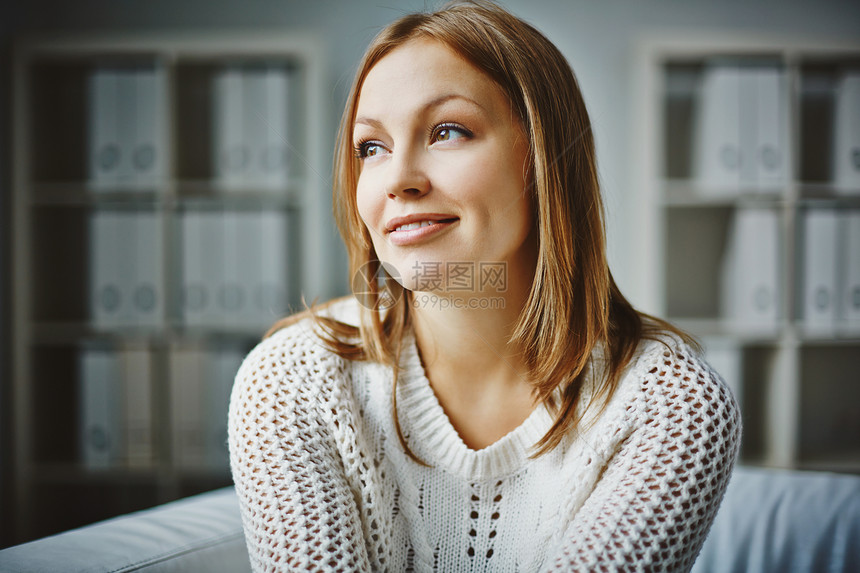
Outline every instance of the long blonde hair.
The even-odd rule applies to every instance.
[[[591,124],[575,75],[563,55],[538,30],[496,5],[485,1],[453,2],[437,12],[406,15],[384,28],[371,43],[361,61],[344,110],[337,141],[334,171],[335,218],[347,246],[352,277],[372,277],[358,285],[363,289],[360,325],[356,327],[313,313],[323,339],[332,350],[347,359],[370,360],[394,366],[398,363],[403,336],[410,325],[410,294],[392,280],[381,286],[375,278],[381,269],[368,231],[358,213],[355,196],[360,165],[354,154],[352,131],[360,90],[370,69],[392,50],[416,38],[433,39],[448,46],[501,87],[529,138],[532,201],[538,238],[538,258],[532,287],[511,339],[523,352],[537,398],[554,411],[555,423],[535,446],[535,456],[551,451],[582,420],[577,414],[589,361],[596,346],[602,344],[607,364],[587,409],[605,407],[642,337],[654,338],[666,330],[684,335],[663,321],[637,312],[619,291],[610,272],[606,256],[604,217]],[[394,391],[393,413],[398,435],[406,451],[412,454],[399,425]],[[295,317],[277,323],[270,332],[296,321]]]

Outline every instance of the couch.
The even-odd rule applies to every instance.
[[[816,472],[804,472],[738,467],[734,473],[711,531],[693,569],[694,573],[791,572],[816,572],[839,573],[860,572],[860,477]],[[236,496],[232,488],[224,488],[10,548],[0,551],[0,571],[33,573],[134,572],[242,573],[250,570],[241,525]]]

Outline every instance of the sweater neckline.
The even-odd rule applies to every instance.
[[[525,465],[533,451],[533,446],[552,426],[553,418],[543,405],[538,405],[520,425],[492,444],[479,450],[474,450],[465,444],[446,414],[430,384],[426,371],[421,361],[414,335],[410,333],[405,339],[401,355],[401,370],[398,385],[398,413],[410,446],[419,458],[431,465],[463,478],[476,481],[497,478],[514,473]]]

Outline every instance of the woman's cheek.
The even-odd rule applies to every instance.
[[[360,217],[366,226],[372,229],[375,223],[374,218],[375,209],[374,209],[372,197],[368,189],[367,183],[360,178],[358,184],[356,191],[356,203]]]
[[[382,219],[384,215],[384,200],[379,200],[369,187],[365,185],[360,181],[356,193],[356,204],[359,216],[367,229],[375,249],[379,255],[379,249],[384,248],[382,244],[384,229],[384,222]]]

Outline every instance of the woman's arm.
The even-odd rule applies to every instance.
[[[721,501],[737,455],[740,438],[740,417],[736,402],[721,380],[685,346],[664,348],[650,355],[637,371],[643,374],[640,399],[627,413],[638,420],[635,428],[610,461],[595,489],[576,515],[547,563],[552,571],[687,571],[692,567]]]
[[[334,438],[321,412],[323,397],[334,383],[330,357],[316,345],[308,342],[306,334],[290,335],[280,333],[265,341],[249,355],[238,374],[232,395],[229,418],[231,464],[235,485],[240,501],[247,544],[253,569],[259,572],[306,570],[340,572],[369,570],[361,523],[354,496],[349,487]]]

